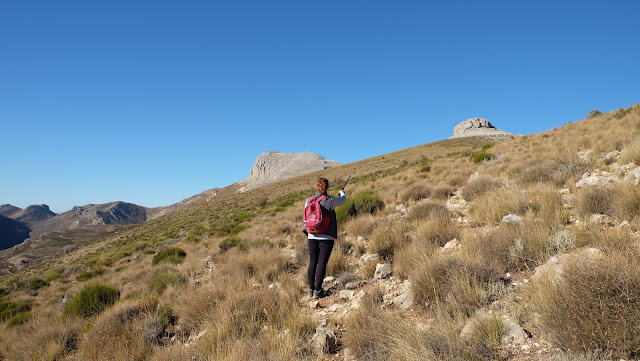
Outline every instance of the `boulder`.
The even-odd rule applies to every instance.
[[[522,217],[519,216],[514,214],[508,214],[501,219],[502,223],[518,223],[522,222]]]
[[[318,327],[315,334],[312,336],[311,343],[311,349],[319,356],[326,354],[334,354],[337,350],[337,338],[335,334],[331,329],[323,327]]]
[[[414,298],[413,293],[412,291],[408,291],[408,292],[401,294],[393,299],[393,304],[402,309],[406,310],[412,308],[414,303]]]
[[[382,264],[378,263],[374,275],[375,280],[376,279],[382,279],[387,277],[391,275],[392,274],[392,270],[391,265],[386,263]]]

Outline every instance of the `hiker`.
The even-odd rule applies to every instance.
[[[316,298],[321,298],[327,296],[326,291],[322,289],[322,283],[326,273],[326,268],[337,234],[337,224],[335,208],[346,203],[346,196],[344,190],[339,191],[339,197],[329,197],[326,192],[329,187],[328,179],[323,178],[319,178],[316,183],[316,187],[317,193],[308,199],[305,205],[305,217],[309,203],[320,198],[318,202],[322,209],[321,210],[323,214],[329,216],[330,222],[327,226],[320,226],[321,233],[313,233],[306,226],[304,231],[308,237],[308,241],[310,261],[308,269],[309,297]],[[305,225],[307,223],[305,218]]]

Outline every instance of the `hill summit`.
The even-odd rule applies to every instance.
[[[517,137],[518,135],[495,128],[487,119],[476,117],[465,120],[454,127],[452,138],[468,137],[473,136],[496,136],[509,139]]]
[[[340,165],[342,163],[332,160],[328,160],[322,156],[308,151],[299,153],[285,153],[274,151],[269,151],[259,155],[253,165],[250,172],[250,176],[244,180],[240,182],[243,191],[252,189],[269,184],[300,175]]]

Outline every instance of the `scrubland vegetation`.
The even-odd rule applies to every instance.
[[[334,359],[363,360],[571,360],[628,359],[640,356],[640,270],[637,265],[640,221],[640,192],[632,176],[621,176],[621,166],[634,161],[631,171],[640,165],[640,106],[603,114],[593,110],[585,120],[537,134],[493,144],[481,140],[453,141],[390,154],[241,194],[228,193],[217,200],[141,226],[62,259],[6,277],[0,286],[0,360],[301,360]],[[305,292],[307,253],[301,218],[305,196],[312,194],[313,178],[328,174],[335,194],[351,170],[355,173],[347,189],[350,201],[338,211],[341,232],[328,267],[328,275],[337,278],[336,292],[352,281],[363,280],[358,306],[329,318],[326,324],[337,332],[339,341],[333,354],[318,354],[309,343],[319,325]],[[390,263],[396,282],[409,282],[414,304],[406,310],[388,301],[384,282],[372,280],[377,263]],[[604,172],[620,181],[586,187],[575,186],[586,172]],[[517,343],[505,339],[513,321],[527,338]],[[335,294],[321,301],[322,307],[341,302]],[[502,222],[506,214],[518,215],[518,222]]]

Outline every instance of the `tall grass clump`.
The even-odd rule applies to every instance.
[[[365,215],[352,219],[344,225],[344,229],[348,232],[347,233],[356,237],[361,236],[365,238],[368,238],[374,230],[378,224],[380,220],[379,218],[373,215],[369,214],[370,215]]]
[[[422,360],[426,361],[459,360],[479,361],[485,358],[459,339],[460,330],[450,322],[443,322],[434,327],[418,327],[400,313],[385,310],[381,308],[382,294],[379,290],[374,290],[363,298],[358,309],[350,313],[346,321],[347,332],[344,338],[345,347],[352,351],[356,359],[374,361],[399,360]]]
[[[640,192],[635,184],[631,182],[625,182],[615,187],[615,194],[611,206],[612,213],[614,217],[621,221],[626,220],[632,222],[637,220],[640,216]]]
[[[482,223],[489,224],[499,223],[505,215],[512,213],[519,215],[524,215],[530,209],[531,205],[526,194],[515,188],[503,189],[505,188],[497,188],[479,196],[472,201],[469,206],[469,212],[472,218]]]
[[[400,200],[405,203],[411,200],[418,201],[431,197],[433,190],[431,186],[424,184],[415,184],[406,190],[402,192],[400,196]]]
[[[179,248],[175,247],[168,247],[163,249],[159,252],[153,257],[152,264],[155,265],[165,262],[176,264],[180,264],[184,260],[187,255],[185,251]]]
[[[585,187],[578,192],[576,198],[576,210],[579,217],[583,219],[587,219],[593,214],[603,214],[612,215],[611,208],[616,193],[613,187],[609,186],[595,186],[593,187]]]
[[[160,294],[166,289],[170,286],[175,285],[184,284],[187,280],[186,276],[178,272],[172,272],[168,271],[157,274],[153,277],[149,284],[149,288],[154,291]]]
[[[31,310],[31,303],[24,301],[18,302],[14,302],[10,300],[9,296],[0,296],[0,322],[4,322],[4,321],[13,317],[21,313],[27,312]]]
[[[68,315],[73,315],[77,316],[88,317],[99,313],[116,302],[120,296],[120,292],[115,288],[105,284],[95,283],[87,285],[65,306],[64,313]]]
[[[608,358],[636,358],[640,353],[640,310],[637,306],[640,301],[640,270],[637,265],[638,254],[613,252],[587,261],[583,257],[575,258],[566,264],[560,278],[539,280],[533,289],[533,304],[539,317],[540,326],[549,334],[551,340],[559,347],[578,352],[600,351]]]
[[[468,260],[458,257],[435,254],[431,257],[426,259],[409,272],[415,300],[417,304],[436,310],[441,310],[453,315],[471,316],[475,310],[485,305],[491,303],[497,295],[488,291],[500,289],[492,286],[500,281],[500,277],[504,274],[494,263],[477,260]]]
[[[378,210],[382,210],[385,205],[383,200],[376,194],[373,191],[368,190],[359,192],[352,196],[347,198],[346,203],[336,209],[336,215],[338,224],[343,224],[352,218],[360,215],[369,214],[375,214]]]
[[[630,141],[622,150],[620,158],[620,162],[623,164],[631,163],[632,162],[636,164],[640,164],[640,136]]]
[[[499,188],[503,186],[502,182],[498,180],[490,178],[484,177],[480,177],[470,181],[463,189],[462,194],[465,200],[470,201],[474,200],[475,198],[488,192]]]
[[[401,222],[389,221],[385,221],[380,224],[373,232],[371,235],[368,249],[369,253],[375,253],[379,254],[381,258],[388,260],[392,260],[395,253],[409,243],[409,239],[407,233],[407,228],[405,224]]]

